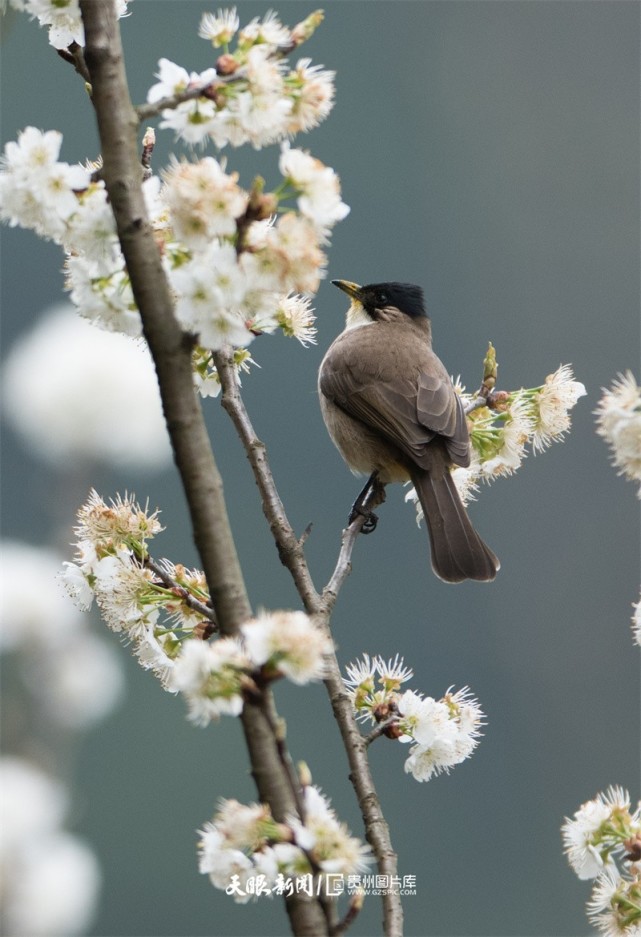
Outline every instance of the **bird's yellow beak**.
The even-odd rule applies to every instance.
[[[332,280],[331,283],[340,289],[352,298],[353,301],[361,302],[361,286],[352,282],[344,280]]]

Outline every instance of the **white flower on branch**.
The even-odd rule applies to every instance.
[[[425,781],[442,772],[448,773],[450,769],[470,756],[479,743],[484,716],[480,705],[466,686],[454,694],[449,690],[439,701],[408,689],[400,693],[401,685],[413,677],[413,672],[398,655],[386,663],[380,656],[371,660],[367,654],[362,659],[347,666],[344,681],[358,719],[371,721],[381,727],[374,732],[404,742],[414,743],[405,764],[405,771],[412,774],[418,781]]]
[[[584,385],[574,379],[571,365],[561,365],[554,373],[548,376],[536,396],[531,397],[536,413],[532,443],[534,452],[543,450],[566,433],[570,427],[569,411],[576,405],[578,399],[587,393]]]
[[[480,461],[480,468],[483,476],[492,477],[509,474],[517,470],[526,454],[525,447],[533,431],[533,421],[527,405],[520,395],[516,395],[511,402],[508,413],[505,418],[494,454]],[[477,429],[475,425],[471,435],[474,443],[474,433]]]
[[[615,867],[608,867],[597,877],[587,908],[588,917],[593,926],[606,937],[638,937],[641,932],[641,874],[637,871],[631,878],[624,878]]]
[[[516,391],[505,395],[505,400],[497,403],[494,408],[480,407],[472,409],[468,416],[470,435],[470,465],[466,468],[452,467],[452,477],[464,505],[475,499],[481,481],[488,482],[513,473],[520,467],[530,445],[534,452],[540,452],[556,441],[560,441],[570,428],[570,411],[586,392],[584,385],[575,380],[571,365],[562,365],[540,386]],[[418,525],[423,519],[423,511],[414,487],[410,487],[404,499],[415,504]],[[465,407],[473,403],[476,397],[465,392],[459,377],[452,382]]]
[[[316,626],[305,613],[297,611],[264,612],[255,619],[243,625],[241,629],[245,648],[253,664],[282,674],[297,684],[303,684],[324,678],[326,671],[325,655],[332,652],[333,646],[330,638]]]
[[[148,507],[142,508],[133,495],[118,496],[107,504],[93,488],[88,499],[78,512],[78,523],[74,530],[81,542],[89,541],[101,555],[123,545],[128,548],[138,548],[164,529],[158,519],[158,510],[150,512]]]
[[[316,344],[316,329],[313,324],[315,319],[309,299],[299,295],[291,294],[280,298],[275,310],[275,318],[282,331],[286,336],[295,338],[305,347],[309,344]]]
[[[75,256],[82,256],[84,262],[94,265],[92,273],[95,279],[111,275],[114,271],[124,269],[124,264],[117,235],[114,217],[103,181],[92,184],[78,196],[74,212],[70,219],[64,235],[64,244],[68,252]]]
[[[274,47],[285,45],[290,41],[290,30],[280,22],[276,13],[270,9],[260,20],[257,16],[249,22],[240,32],[238,39],[241,46],[251,46],[258,43]]]
[[[176,293],[176,314],[182,326],[188,331],[198,335],[200,344],[206,348],[216,350],[228,344],[235,347],[248,345],[254,337],[247,327],[243,311],[243,305],[247,289],[247,281],[236,261],[236,254],[233,246],[214,241],[204,250],[194,254],[193,258],[170,272],[170,281]]]
[[[310,785],[304,789],[303,802],[305,824],[297,817],[288,817],[286,824],[275,823],[268,806],[261,804],[242,805],[235,800],[223,800],[213,820],[205,824],[200,832],[199,855],[199,872],[209,875],[212,885],[221,889],[229,888],[233,876],[239,876],[233,893],[235,901],[243,903],[249,900],[252,893],[247,880],[263,875],[265,888],[271,888],[286,876],[311,875],[313,870],[310,861],[323,873],[335,873],[347,876],[366,871],[372,859],[370,847],[361,843],[337,817],[328,800],[317,787]]]
[[[340,182],[334,170],[300,149],[293,149],[286,143],[282,145],[279,166],[282,175],[299,192],[298,205],[301,213],[311,221],[320,232],[324,232],[346,216],[349,212],[349,206],[342,202],[340,195]]]
[[[74,42],[81,46],[85,44],[84,29],[80,11],[79,0],[10,0],[12,6],[19,10],[25,11],[33,18],[37,18],[40,25],[49,27],[49,42],[55,49],[65,49]],[[116,13],[119,18],[127,15],[127,0],[116,0]]]
[[[426,781],[442,772],[449,773],[450,769],[470,756],[479,743],[480,731],[484,716],[478,701],[471,696],[470,690],[466,687],[454,694],[449,692],[440,700],[436,701],[429,697],[420,699],[409,690],[398,699],[398,707],[402,716],[398,725],[417,743],[412,748],[405,764],[405,771],[412,774],[419,781]]]
[[[163,174],[165,184],[161,195],[169,209],[170,217],[175,235],[190,248],[204,248],[214,237],[234,235],[236,231],[236,220],[245,212],[247,205],[247,194],[237,184],[238,173],[226,174],[216,159],[207,157],[195,163],[175,161]]]
[[[312,836],[313,845],[309,851],[323,872],[340,874],[347,876],[366,871],[372,860],[370,847],[364,844],[357,838],[352,836],[346,825],[338,819],[328,800],[315,785],[306,786],[304,795],[305,817],[304,829]],[[297,840],[301,838],[301,830],[298,831]]]
[[[572,868],[580,879],[590,879],[596,877],[613,864],[612,852],[622,851],[623,842],[631,836],[640,833],[640,806],[631,816],[630,811],[630,796],[622,787],[612,786],[604,793],[599,793],[596,797],[582,805],[575,813],[572,819],[566,817],[562,827],[562,836],[565,852]]]
[[[214,47],[216,48],[222,45],[228,45],[238,30],[239,26],[239,19],[235,7],[227,10],[219,10],[216,14],[208,13],[204,13],[201,19],[198,34],[202,38],[209,39]]]
[[[309,58],[299,59],[294,69],[286,78],[286,84],[290,88],[293,100],[293,104],[286,131],[291,135],[301,131],[305,132],[311,130],[327,117],[333,106],[335,73],[320,66],[312,66]]]
[[[140,638],[159,618],[161,600],[153,586],[154,577],[152,572],[136,563],[130,550],[118,549],[114,555],[107,555],[98,561],[93,572],[95,596],[105,622],[115,632],[123,631],[131,638]]]
[[[189,719],[198,725],[204,726],[221,715],[239,715],[243,707],[242,693],[245,675],[251,668],[251,664],[240,642],[230,637],[220,639],[212,643],[195,640],[186,641],[175,663],[171,676],[171,687],[184,695],[188,705]]]
[[[66,229],[66,222],[78,207],[75,191],[87,188],[89,181],[89,172],[81,166],[72,166],[58,160],[63,135],[57,131],[42,132],[33,127],[27,127],[19,134],[17,142],[7,142],[1,162],[0,183],[0,217],[11,224],[32,229],[42,237],[60,242]]]
[[[217,118],[217,112],[215,102],[202,97],[183,102],[174,108],[168,108],[162,111],[163,120],[159,126],[174,130],[175,134],[189,144],[202,144],[210,133]],[[149,89],[147,99],[149,103],[155,103],[161,100],[181,93],[194,86],[205,87],[217,79],[216,68],[210,68],[200,73],[190,72],[168,59],[159,59],[158,82]]]
[[[596,411],[597,431],[611,447],[613,461],[620,474],[633,481],[641,481],[641,389],[630,370],[617,377],[610,388],[604,390]],[[641,486],[638,495],[641,497]]]

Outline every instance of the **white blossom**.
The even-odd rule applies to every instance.
[[[311,850],[315,860],[323,872],[341,874],[345,876],[352,875],[366,871],[372,860],[370,847],[353,837],[345,824],[339,820],[327,799],[317,787],[311,785],[305,788],[304,798],[305,806],[305,828],[312,835],[314,844]]]
[[[641,597],[638,602],[633,605],[632,628],[634,644],[635,643],[641,647]]]
[[[246,853],[252,853],[262,848],[266,843],[267,839],[272,837],[277,831],[277,827],[268,806],[261,804],[244,805],[234,799],[222,799],[214,820],[217,830],[222,834],[226,848],[239,849]]]
[[[265,665],[278,671],[297,684],[303,684],[324,678],[326,671],[325,655],[331,653],[333,648],[331,640],[305,613],[297,611],[278,611],[264,614],[240,627],[244,643],[251,661],[258,666]]]
[[[67,250],[77,254],[82,254],[84,260],[94,264],[96,277],[110,276],[115,270],[125,268],[117,236],[115,220],[103,181],[90,185],[76,200],[75,209],[64,235],[64,244]]]
[[[61,726],[74,730],[89,728],[109,715],[120,700],[124,691],[124,679],[119,656],[113,647],[87,631],[83,631],[70,642],[53,647],[46,654],[36,653],[28,655],[23,668],[25,682],[33,697],[47,714],[49,719]]]
[[[171,692],[177,692],[173,686],[173,671],[179,646],[171,633],[156,636],[154,629],[150,627],[137,639],[134,653],[143,669],[151,670],[158,678],[163,688]],[[169,648],[171,654],[167,653]]]
[[[630,370],[624,374],[620,374],[609,389],[604,389],[596,411],[597,431],[610,445],[614,464],[624,476],[631,480],[641,481],[641,389]],[[638,495],[641,497],[641,486]]]
[[[204,13],[201,19],[198,34],[201,38],[209,39],[215,48],[229,43],[239,29],[239,19],[237,14],[236,7],[225,10],[220,9],[216,14],[208,13]]]
[[[526,401],[518,396],[510,404],[509,413],[502,426],[500,437],[500,444],[494,455],[490,458],[480,460],[480,468],[483,476],[489,478],[500,475],[510,474],[519,468],[525,455],[525,447],[533,431],[533,421]]]
[[[573,408],[580,397],[586,395],[586,390],[583,384],[574,380],[573,372],[570,365],[561,365],[555,372],[547,377],[540,391],[532,401],[537,410],[532,441],[534,451],[541,451],[567,432],[570,427],[569,411]]]
[[[55,465],[68,466],[71,460],[91,460],[124,466],[136,466],[158,470],[166,466],[170,458],[169,443],[161,408],[156,375],[147,350],[121,335],[102,333],[80,319],[67,307],[55,306],[33,330],[15,343],[6,360],[2,386],[5,415],[34,452]]]
[[[176,315],[185,329],[199,336],[199,343],[204,347],[216,350],[226,345],[247,346],[254,337],[246,326],[242,311],[247,284],[244,274],[237,264],[235,251],[232,246],[214,241],[206,249],[195,254],[192,259],[170,272],[171,283],[176,292]]]
[[[2,791],[0,810],[2,837],[0,844],[0,872],[3,896],[3,920],[7,933],[32,937],[57,937],[61,934],[81,935],[90,929],[100,886],[100,872],[93,852],[82,842],[62,829],[69,802],[68,795],[62,784],[26,761],[17,757],[5,756],[0,761],[0,787]]]
[[[148,507],[142,508],[133,495],[117,496],[107,504],[93,488],[87,500],[78,511],[78,523],[74,530],[78,537],[85,570],[89,569],[92,573],[96,573],[95,560],[107,553],[113,553],[128,546],[144,544],[163,529],[158,519],[158,510],[150,512]],[[87,550],[86,541],[94,546],[96,552],[92,553]]]
[[[142,637],[150,626],[158,620],[161,600],[153,588],[154,574],[149,570],[139,565],[128,550],[118,550],[116,555],[108,555],[99,560],[94,570],[95,581],[94,588],[96,600],[106,624],[115,632],[125,631],[129,637]]]
[[[349,214],[349,206],[342,202],[340,195],[340,182],[334,170],[300,149],[293,149],[285,142],[281,148],[279,167],[282,174],[299,192],[298,205],[301,213],[311,221],[322,233]]]
[[[257,17],[240,30],[239,38],[239,44],[244,46],[259,43],[276,47],[288,44],[290,37],[290,30],[280,22],[275,12],[270,10],[263,16],[262,20]]]
[[[399,697],[397,706],[401,716],[398,724],[407,737],[401,737],[400,741],[408,741],[410,737],[415,742],[405,763],[405,771],[412,774],[419,781],[426,781],[442,772],[448,773],[450,769],[470,756],[478,744],[483,713],[467,687],[454,694],[449,692],[439,701],[429,697],[424,698],[411,691],[407,691]]]
[[[597,877],[612,861],[610,854],[612,842],[608,837],[607,825],[615,812],[628,811],[630,806],[629,793],[620,787],[610,786],[605,794],[600,793],[593,799],[583,804],[575,813],[572,819],[566,818],[562,827],[562,835],[565,853],[572,868],[580,879],[588,879]]]
[[[17,9],[25,11],[33,18],[37,18],[40,25],[49,27],[49,42],[55,49],[65,49],[74,42],[81,46],[85,44],[84,30],[80,10],[79,0],[11,0],[11,5]],[[117,16],[122,17],[127,15],[127,0],[117,0],[115,7]]]
[[[631,879],[622,877],[617,868],[610,866],[603,870],[596,880],[591,897],[587,905],[588,918],[597,931],[607,937],[638,937],[641,933],[641,880],[638,873]]]
[[[327,117],[333,106],[334,98],[334,86],[335,72],[324,69],[320,66],[312,66],[309,58],[299,59],[295,68],[290,74],[287,79],[293,99],[293,104],[287,128],[289,135],[301,131],[306,132],[316,126]]]
[[[397,654],[393,659],[386,661],[379,655],[375,660],[376,670],[378,674],[380,682],[388,693],[398,690],[403,683],[411,679],[414,675],[412,668],[405,667],[404,663],[404,659]]]
[[[0,581],[2,596],[2,612],[0,618],[0,651],[22,650],[42,648],[46,655],[48,647],[72,642],[85,628],[85,617],[71,606],[57,580],[60,563],[59,558],[53,551],[6,539],[0,542]]]
[[[309,298],[290,294],[280,298],[274,313],[275,319],[285,335],[296,338],[305,348],[308,344],[316,344],[316,329],[313,324],[315,319]]]
[[[237,186],[237,173],[227,175],[215,159],[207,157],[196,163],[176,162],[164,173],[164,185],[162,196],[169,209],[171,222],[175,233],[188,247],[203,248],[215,237],[235,234],[236,230],[236,221],[245,211],[247,204],[247,194]]]
[[[89,184],[89,172],[81,166],[73,166],[57,160],[62,142],[62,134],[57,131],[42,132],[33,127],[27,127],[19,134],[17,142],[10,142],[6,144],[0,167],[0,217],[11,224],[33,229],[42,236],[60,242],[64,236],[67,221],[77,208],[78,202],[75,191],[86,189]]]
[[[168,108],[162,111],[163,120],[159,126],[174,130],[176,136],[193,145],[203,143],[212,130],[217,118],[216,106],[213,101],[201,97],[180,103],[176,108]],[[147,99],[149,103],[155,103],[167,97],[172,97],[183,92],[192,87],[206,87],[217,79],[216,68],[207,69],[201,73],[189,72],[166,58],[159,59],[158,82],[149,89]]]
[[[239,642],[233,638],[222,638],[212,643],[192,639],[184,642],[180,655],[176,658],[171,678],[171,688],[183,693],[187,702],[190,720],[203,727],[223,714],[239,715],[243,707],[242,687],[244,674],[251,666]]]

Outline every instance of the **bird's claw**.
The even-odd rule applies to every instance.
[[[354,507],[349,515],[348,526],[350,526],[358,517],[363,517],[364,521],[361,529],[361,533],[366,534],[372,533],[376,528],[378,521],[378,517],[373,511],[366,511],[358,507]]]

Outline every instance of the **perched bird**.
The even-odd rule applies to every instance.
[[[470,444],[465,413],[445,367],[432,350],[431,327],[420,286],[395,282],[362,286],[338,279],[331,282],[351,298],[344,331],[333,341],[322,362],[319,374],[319,394],[323,417],[331,438],[352,472],[370,475],[371,484],[412,481],[422,505],[430,536],[433,571],[444,581],[493,580],[501,564],[474,529],[459,496],[449,467],[470,465]],[[360,512],[356,502],[350,519]]]

